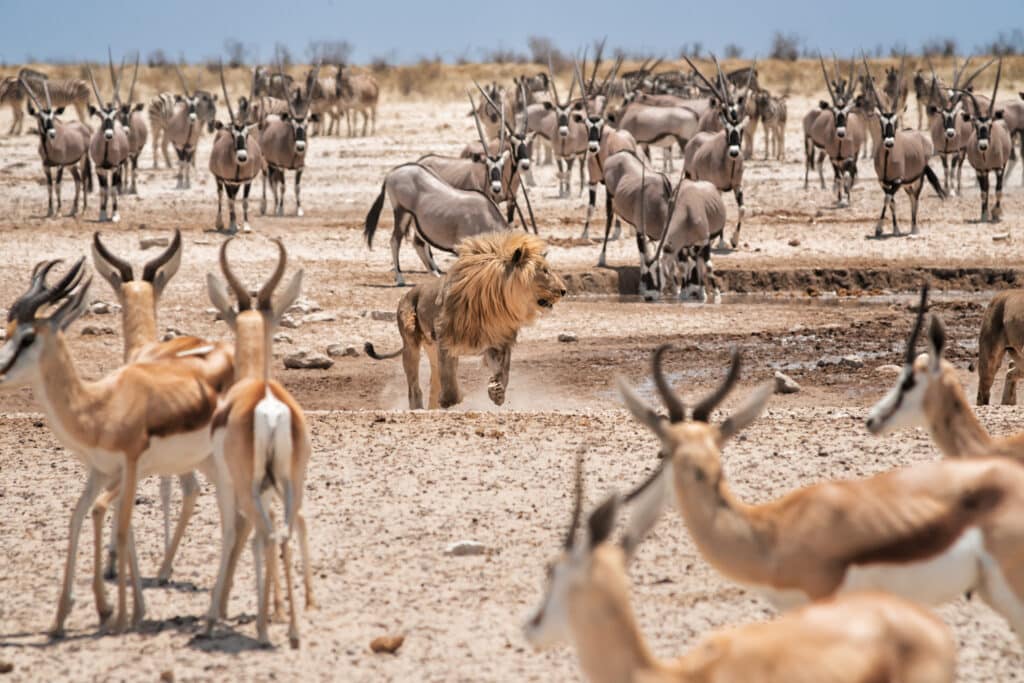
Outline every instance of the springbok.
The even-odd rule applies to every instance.
[[[390,243],[397,287],[405,285],[399,262],[399,252],[402,241],[412,223],[417,231],[414,245],[418,255],[428,270],[437,275],[442,274],[430,251],[431,246],[454,254],[456,245],[464,238],[492,231],[508,230],[509,226],[497,204],[484,192],[457,189],[447,183],[431,170],[417,163],[407,163],[390,170],[384,179],[381,191],[368,212],[365,223],[364,234],[368,247],[372,249],[372,241],[386,196],[390,201],[394,215],[394,227]]]
[[[894,194],[902,187],[910,198],[911,208],[911,234],[917,234],[917,218],[919,198],[926,177],[940,199],[945,199],[945,194],[934,172],[927,163],[934,150],[930,137],[921,131],[907,129],[899,130],[899,117],[902,111],[896,107],[897,103],[885,96],[888,101],[887,107],[882,94],[875,90],[869,67],[864,59],[866,85],[876,100],[875,112],[880,128],[880,144],[874,149],[874,164],[877,177],[885,196],[881,213],[875,227],[875,235],[881,237],[886,210],[890,209],[894,236],[899,236]],[[900,72],[901,78],[905,60],[901,60]]]
[[[1024,462],[1024,432],[1002,437],[992,437],[978,420],[967,400],[955,367],[943,357],[946,341],[946,331],[940,319],[932,314],[927,337],[927,352],[915,356],[915,347],[922,330],[927,306],[927,285],[922,290],[917,316],[906,346],[903,368],[893,388],[870,409],[866,422],[867,431],[876,435],[886,435],[897,430],[920,426],[927,428],[933,441],[945,458],[971,458],[996,456]],[[992,382],[1001,362],[1004,348],[1009,348],[1013,362],[1004,387],[1003,404],[1015,403],[1020,340],[1002,327],[1007,321],[1013,326],[1013,312],[1006,309],[1019,309],[1023,301],[1018,290],[999,293],[989,306],[982,324],[978,361],[979,377],[978,405],[987,405]]]
[[[128,137],[129,146],[127,159],[122,174],[122,194],[137,194],[137,183],[138,161],[147,140],[148,134],[145,118],[142,112],[145,107],[144,103],[134,101],[135,86],[137,79],[139,63],[139,57],[137,53],[127,102],[118,101],[120,122]],[[110,75],[113,79],[113,69]]]
[[[63,333],[86,309],[90,281],[82,282],[84,257],[54,287],[46,286],[46,276],[59,261],[50,261],[37,264],[29,289],[8,311],[8,340],[0,350],[0,385],[7,386],[30,383],[59,442],[88,467],[88,480],[72,514],[64,580],[52,635],[61,636],[73,602],[72,590],[81,525],[98,493],[120,481],[116,534],[118,590],[118,608],[112,622],[101,571],[102,559],[101,529],[95,526],[93,591],[102,626],[120,632],[128,626],[127,599],[128,561],[131,568],[134,607],[132,625],[140,624],[145,611],[140,574],[134,550],[131,521],[138,481],[154,473],[163,476],[189,473],[207,461],[211,452],[210,424],[216,405],[217,391],[182,362],[130,363],[96,381],[85,380],[77,370]],[[42,306],[55,306],[48,315],[37,315]]]
[[[263,169],[263,157],[259,141],[255,133],[256,126],[243,118],[236,116],[231,105],[224,78],[223,65],[220,65],[220,79],[230,119],[226,127],[219,120],[215,124],[216,131],[209,161],[209,167],[217,182],[218,208],[215,226],[217,231],[224,231],[222,212],[223,195],[227,191],[229,207],[229,220],[228,233],[233,234],[238,231],[235,203],[239,188],[242,187],[243,233],[252,231],[248,219],[248,201],[252,182]],[[248,101],[252,101],[252,84]]]
[[[297,101],[293,106],[292,99],[286,102],[288,111],[259,122],[259,148],[263,156],[265,167],[263,171],[262,196],[260,207],[261,215],[265,214],[267,209],[266,188],[269,179],[274,200],[274,215],[284,216],[285,170],[293,170],[295,174],[295,186],[296,215],[302,218],[304,214],[301,204],[300,188],[307,148],[307,128],[309,124],[319,122],[322,114],[310,112],[314,94],[311,87],[304,97],[296,96]],[[309,80],[311,85],[317,84],[320,66],[318,63]],[[253,124],[248,118],[246,123]]]
[[[61,206],[61,182],[64,168],[70,167],[75,184],[75,195],[69,216],[77,216],[79,195],[81,192],[83,212],[87,207],[87,196],[92,188],[91,162],[89,156],[89,144],[91,132],[87,126],[80,121],[64,123],[57,118],[63,114],[64,107],[54,107],[49,92],[48,82],[43,81],[43,89],[47,106],[42,106],[26,80],[21,85],[31,100],[28,106],[28,113],[36,118],[39,137],[39,153],[47,183],[48,195],[48,218],[59,214]],[[56,210],[54,206],[54,179],[52,170],[56,166]]]
[[[717,133],[700,132],[695,135],[684,147],[684,178],[692,180],[704,180],[710,182],[721,192],[733,191],[738,208],[737,225],[730,242],[734,249],[738,246],[743,217],[745,213],[742,186],[744,163],[741,147],[744,129],[749,118],[730,96],[719,67],[717,74],[722,87],[715,86],[693,67],[701,80],[709,87],[713,88],[720,105],[719,116],[723,129]],[[719,236],[719,247],[725,247],[724,230]]]
[[[257,627],[259,643],[269,646],[268,621],[270,584],[277,582],[275,557],[279,541],[290,613],[288,634],[291,648],[299,648],[299,634],[292,581],[291,535],[298,532],[303,571],[306,609],[315,608],[306,521],[302,509],[305,477],[311,451],[309,431],[303,410],[283,385],[270,378],[271,338],[283,315],[299,295],[303,270],[297,270],[275,303],[273,295],[285,272],[287,253],[281,240],[274,240],[280,252],[277,265],[269,280],[258,290],[254,307],[251,295],[229,268],[226,253],[230,238],[221,243],[220,267],[238,303],[235,309],[224,283],[211,273],[206,276],[210,299],[236,334],[236,380],[217,408],[212,424],[217,493],[223,512],[224,523],[219,569],[207,617],[206,633],[211,632],[219,615],[224,615],[238,557],[251,531],[255,531],[252,544],[258,606]],[[269,508],[274,493],[284,501],[284,530],[279,535]],[[266,573],[263,567],[264,554],[268,563]]]
[[[780,499],[753,505],[740,501],[730,489],[721,464],[721,448],[759,416],[775,389],[770,383],[759,387],[735,413],[716,427],[709,422],[710,414],[734,387],[739,375],[739,353],[734,351],[730,369],[724,383],[694,407],[690,422],[682,399],[674,393],[661,368],[668,345],[653,353],[653,375],[656,389],[670,412],[667,420],[645,404],[624,382],[619,382],[623,397],[633,415],[659,438],[664,456],[653,478],[629,497],[637,501],[636,523],[642,526],[658,516],[674,487],[677,505],[701,554],[713,567],[734,581],[756,589],[776,606],[784,609],[854,590],[883,590],[921,604],[939,605],[975,590],[991,608],[1003,616],[1024,643],[1024,568],[1017,560],[1024,551],[1024,468],[1007,458],[980,458],[938,461],[899,469],[862,479],[828,481],[794,490]]]
[[[350,75],[344,67],[339,64],[337,76],[348,126],[348,132],[350,137],[354,134],[356,114],[361,113],[363,117],[362,136],[366,137],[368,124],[372,125],[370,133],[375,136],[377,112],[380,89],[376,80],[372,75],[359,73]]]
[[[973,130],[966,144],[967,159],[975,170],[981,194],[981,222],[989,221],[989,172],[995,172],[996,198],[991,211],[991,222],[998,222],[1002,216],[1001,202],[1004,176],[1013,146],[1011,135],[1003,119],[1004,112],[996,108],[996,100],[1001,74],[1002,61],[1000,57],[992,96],[987,105],[987,113],[972,91],[963,91],[973,104],[970,121]]]
[[[632,608],[627,566],[634,557],[647,529],[639,529],[616,544],[611,539],[620,505],[619,496],[612,494],[588,516],[583,533],[577,531],[582,505],[581,473],[578,460],[572,520],[561,551],[548,565],[543,599],[523,625],[524,638],[537,650],[571,641],[586,679],[595,683],[634,681],[693,683],[716,681],[790,683],[797,680],[842,683],[868,683],[872,681],[900,681],[906,683],[954,683],[956,664],[955,642],[948,627],[935,615],[908,601],[882,593],[859,593],[821,601],[764,623],[749,624],[705,635],[687,654],[670,662],[657,659],[647,645]]]
[[[112,78],[113,100],[104,102],[90,67],[86,66],[96,99],[97,106],[89,106],[90,115],[100,118],[101,125],[92,136],[89,145],[89,153],[100,187],[99,222],[108,221],[107,206],[112,193],[112,211],[109,220],[115,223],[120,221],[118,210],[118,197],[121,185],[121,172],[129,155],[129,143],[128,136],[119,119],[120,108],[119,103],[120,76],[116,79]],[[113,66],[111,57],[111,73],[113,76]]]
[[[176,228],[173,239],[165,251],[145,264],[138,280],[134,276],[134,270],[128,262],[112,253],[102,241],[98,232],[94,233],[92,255],[95,269],[111,286],[121,305],[125,363],[148,363],[174,360],[193,368],[204,381],[219,392],[223,391],[231,381],[233,369],[233,352],[230,346],[220,342],[214,343],[195,337],[181,336],[165,342],[157,341],[156,310],[164,290],[180,266],[182,247],[181,233]],[[164,525],[164,557],[158,573],[158,582],[162,584],[169,580],[175,555],[193,512],[200,487],[193,472],[178,476],[182,491],[182,507],[173,536],[170,529],[170,477],[162,477],[160,491]],[[101,526],[106,509],[116,493],[116,487],[112,487],[93,507],[94,525]],[[111,544],[107,578],[115,578],[116,552]]]

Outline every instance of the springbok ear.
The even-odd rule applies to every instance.
[[[632,558],[640,544],[659,519],[671,495],[671,456],[665,456],[660,462],[653,473],[642,483],[625,497],[625,501],[630,505],[633,511],[622,539],[622,546],[628,558]]]
[[[91,285],[91,278],[89,278],[79,287],[78,291],[72,294],[60,307],[56,312],[51,315],[48,321],[51,326],[60,331],[64,331],[87,310],[86,296]]]
[[[637,420],[649,428],[664,442],[665,438],[665,419],[647,405],[644,402],[626,382],[622,377],[618,381],[620,393],[626,406]]]
[[[932,315],[928,333],[929,359],[930,369],[935,373],[940,369],[946,340],[946,334],[944,325],[938,316]]]
[[[221,280],[212,273],[207,273],[207,287],[210,300],[230,327],[234,330],[235,326],[237,313],[234,309],[228,294],[226,286]]]
[[[301,291],[301,286],[303,274],[303,270],[299,269],[295,273],[287,286],[283,292],[273,304],[273,314],[274,324],[277,325],[284,314],[294,303]]]
[[[754,391],[740,408],[726,419],[719,427],[719,447],[741,432],[760,416],[774,392],[774,384],[766,383]]]
[[[994,112],[994,119],[997,120],[1002,120],[1004,117],[1004,110],[1000,109]]]
[[[604,542],[609,538],[614,529],[617,516],[619,499],[617,494],[612,494],[597,508],[588,516],[587,525],[588,534],[587,539],[588,549],[592,549]]]

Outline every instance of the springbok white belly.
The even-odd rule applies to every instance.
[[[209,428],[205,425],[199,429],[166,437],[151,437],[148,449],[143,453],[139,462],[138,479],[153,475],[167,476],[183,474],[193,471],[211,454],[211,444]],[[96,469],[109,475],[119,472],[124,462],[123,453],[97,449],[85,449],[83,460]]]
[[[921,604],[938,605],[954,599],[977,587],[980,583],[982,564],[987,555],[982,534],[978,528],[972,527],[962,533],[955,543],[940,554],[921,561],[909,563],[882,563],[850,567],[837,593],[869,589],[885,590]]]

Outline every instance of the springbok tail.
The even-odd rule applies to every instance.
[[[254,412],[253,469],[253,483],[252,493],[255,506],[261,517],[264,531],[271,536],[274,532],[273,525],[262,501],[262,493],[268,484],[282,492],[286,502],[286,535],[290,529],[295,510],[288,510],[294,503],[291,478],[291,465],[293,449],[291,426],[291,411],[285,404],[275,397],[268,386],[264,398],[256,407]]]
[[[924,173],[926,177],[938,196],[942,199],[946,199],[946,194],[942,187],[936,174],[930,167],[929,165],[925,165]]]
[[[372,249],[372,242],[373,236],[376,230],[385,197],[386,189],[386,179],[382,186],[380,193],[371,207],[367,215],[364,228],[364,234],[368,247]]]

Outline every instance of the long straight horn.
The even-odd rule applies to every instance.
[[[722,96],[726,103],[730,105],[733,104],[729,83],[725,77],[716,56],[712,53],[711,57],[717,72],[717,79],[722,90]]]
[[[115,72],[115,70],[112,58],[112,52],[110,47],[108,44],[108,63],[111,83],[114,93],[114,102],[120,105],[119,88],[120,79]]]
[[[580,80],[581,89],[583,89],[583,94],[582,101],[584,105],[584,109],[587,116],[589,117],[589,112],[588,95],[583,82],[583,78],[581,74],[579,64],[574,61],[574,78]]]
[[[577,454],[575,461],[573,492],[573,505],[570,523],[564,543],[564,549],[571,550],[574,546],[576,531],[582,511],[583,477],[583,456],[581,452]]]
[[[572,102],[574,91],[577,79],[573,78],[570,83],[570,88],[569,93],[564,105],[560,102],[559,104],[562,106],[567,106]],[[586,93],[583,93],[583,96],[586,97]],[[582,82],[581,85],[582,88]]]
[[[278,264],[274,272],[268,280],[258,292],[257,301],[259,309],[265,311],[273,309],[272,300],[273,294],[284,274],[287,262],[287,252],[281,240],[275,237],[272,241],[277,245],[279,252]]]
[[[693,420],[707,423],[713,411],[734,387],[739,377],[741,365],[739,350],[734,348],[731,353],[730,367],[726,377],[717,389],[698,403],[695,407],[693,413]]]
[[[178,64],[173,65],[181,83],[184,93],[185,97],[191,97],[188,85],[184,75]]]
[[[611,69],[602,81],[598,91],[602,94],[607,94],[607,89],[616,76],[623,62],[623,56],[618,56]]]
[[[744,97],[749,96],[756,72],[756,61],[757,63],[756,56],[754,60],[753,60],[748,72],[748,77],[745,89]]]
[[[227,244],[235,238],[229,237],[222,243],[219,256],[219,260],[222,272],[238,300],[240,312],[251,309],[251,298],[249,293],[233,273],[228,263],[227,256]]]
[[[721,95],[718,91],[718,87],[710,82],[693,63],[688,56],[684,55],[684,58],[687,63],[700,80],[706,85],[711,92],[721,99]]]
[[[862,60],[865,72],[865,82],[877,102],[881,105],[881,98],[874,86],[874,80],[867,62],[866,61],[866,57],[862,51]]]
[[[898,73],[896,89],[896,94],[894,99],[898,99],[901,88],[904,81],[905,70],[906,60],[906,51],[901,56],[900,64]]]
[[[597,48],[593,69],[587,88],[588,94],[594,94],[594,86],[602,59],[603,53],[607,39],[606,35],[598,45]]]
[[[991,119],[994,114],[997,93],[1001,76],[1002,58],[1001,56],[998,63],[995,82],[989,108],[988,115]]]
[[[523,103],[523,113],[521,126],[517,124],[517,127],[514,133],[519,137],[525,137],[527,133],[528,121],[526,109],[527,104],[527,90],[525,84],[521,81],[519,84],[520,96]]]
[[[673,348],[670,344],[665,344],[657,348],[652,357],[652,375],[658,392],[669,413],[670,423],[678,423],[685,420],[685,405],[672,388],[664,374],[662,362],[664,354]]]
[[[48,87],[48,81],[43,81],[44,96],[45,96],[47,104],[47,108],[52,111],[53,107],[50,93]]]
[[[908,339],[904,360],[906,365],[912,365],[916,359],[915,352],[916,344],[921,332],[927,308],[927,302],[929,287],[928,283],[924,282],[921,291],[917,316],[909,338]]]
[[[86,64],[86,69],[89,76],[92,87],[99,107],[103,109],[104,103],[102,97],[98,88],[92,71],[90,66]]]
[[[223,63],[220,61],[219,70],[220,81],[225,100],[225,104],[229,112],[231,118],[232,124],[235,124],[235,116],[228,93],[225,81]]]
[[[471,94],[467,89],[467,96],[471,104],[471,113],[473,117],[480,141],[483,147],[483,152],[485,156],[488,155],[488,142],[483,129],[477,110],[477,106]]]
[[[313,72],[305,103],[305,112],[308,113],[313,97],[314,89],[318,83],[318,79],[322,64],[322,60],[318,60]]]
[[[498,112],[500,112],[499,133],[499,140],[498,155],[504,154],[505,148],[506,124],[505,113],[505,108],[503,105]],[[487,153],[486,145],[485,147],[485,153]]]
[[[555,74],[552,63],[550,51],[549,50],[548,59],[548,64],[550,80],[551,89],[556,103],[560,103],[560,100],[557,88]]]
[[[139,62],[140,58],[139,52],[137,50],[135,61],[132,79],[129,91],[128,100],[130,104],[134,101],[134,89],[136,84],[139,66]]]

